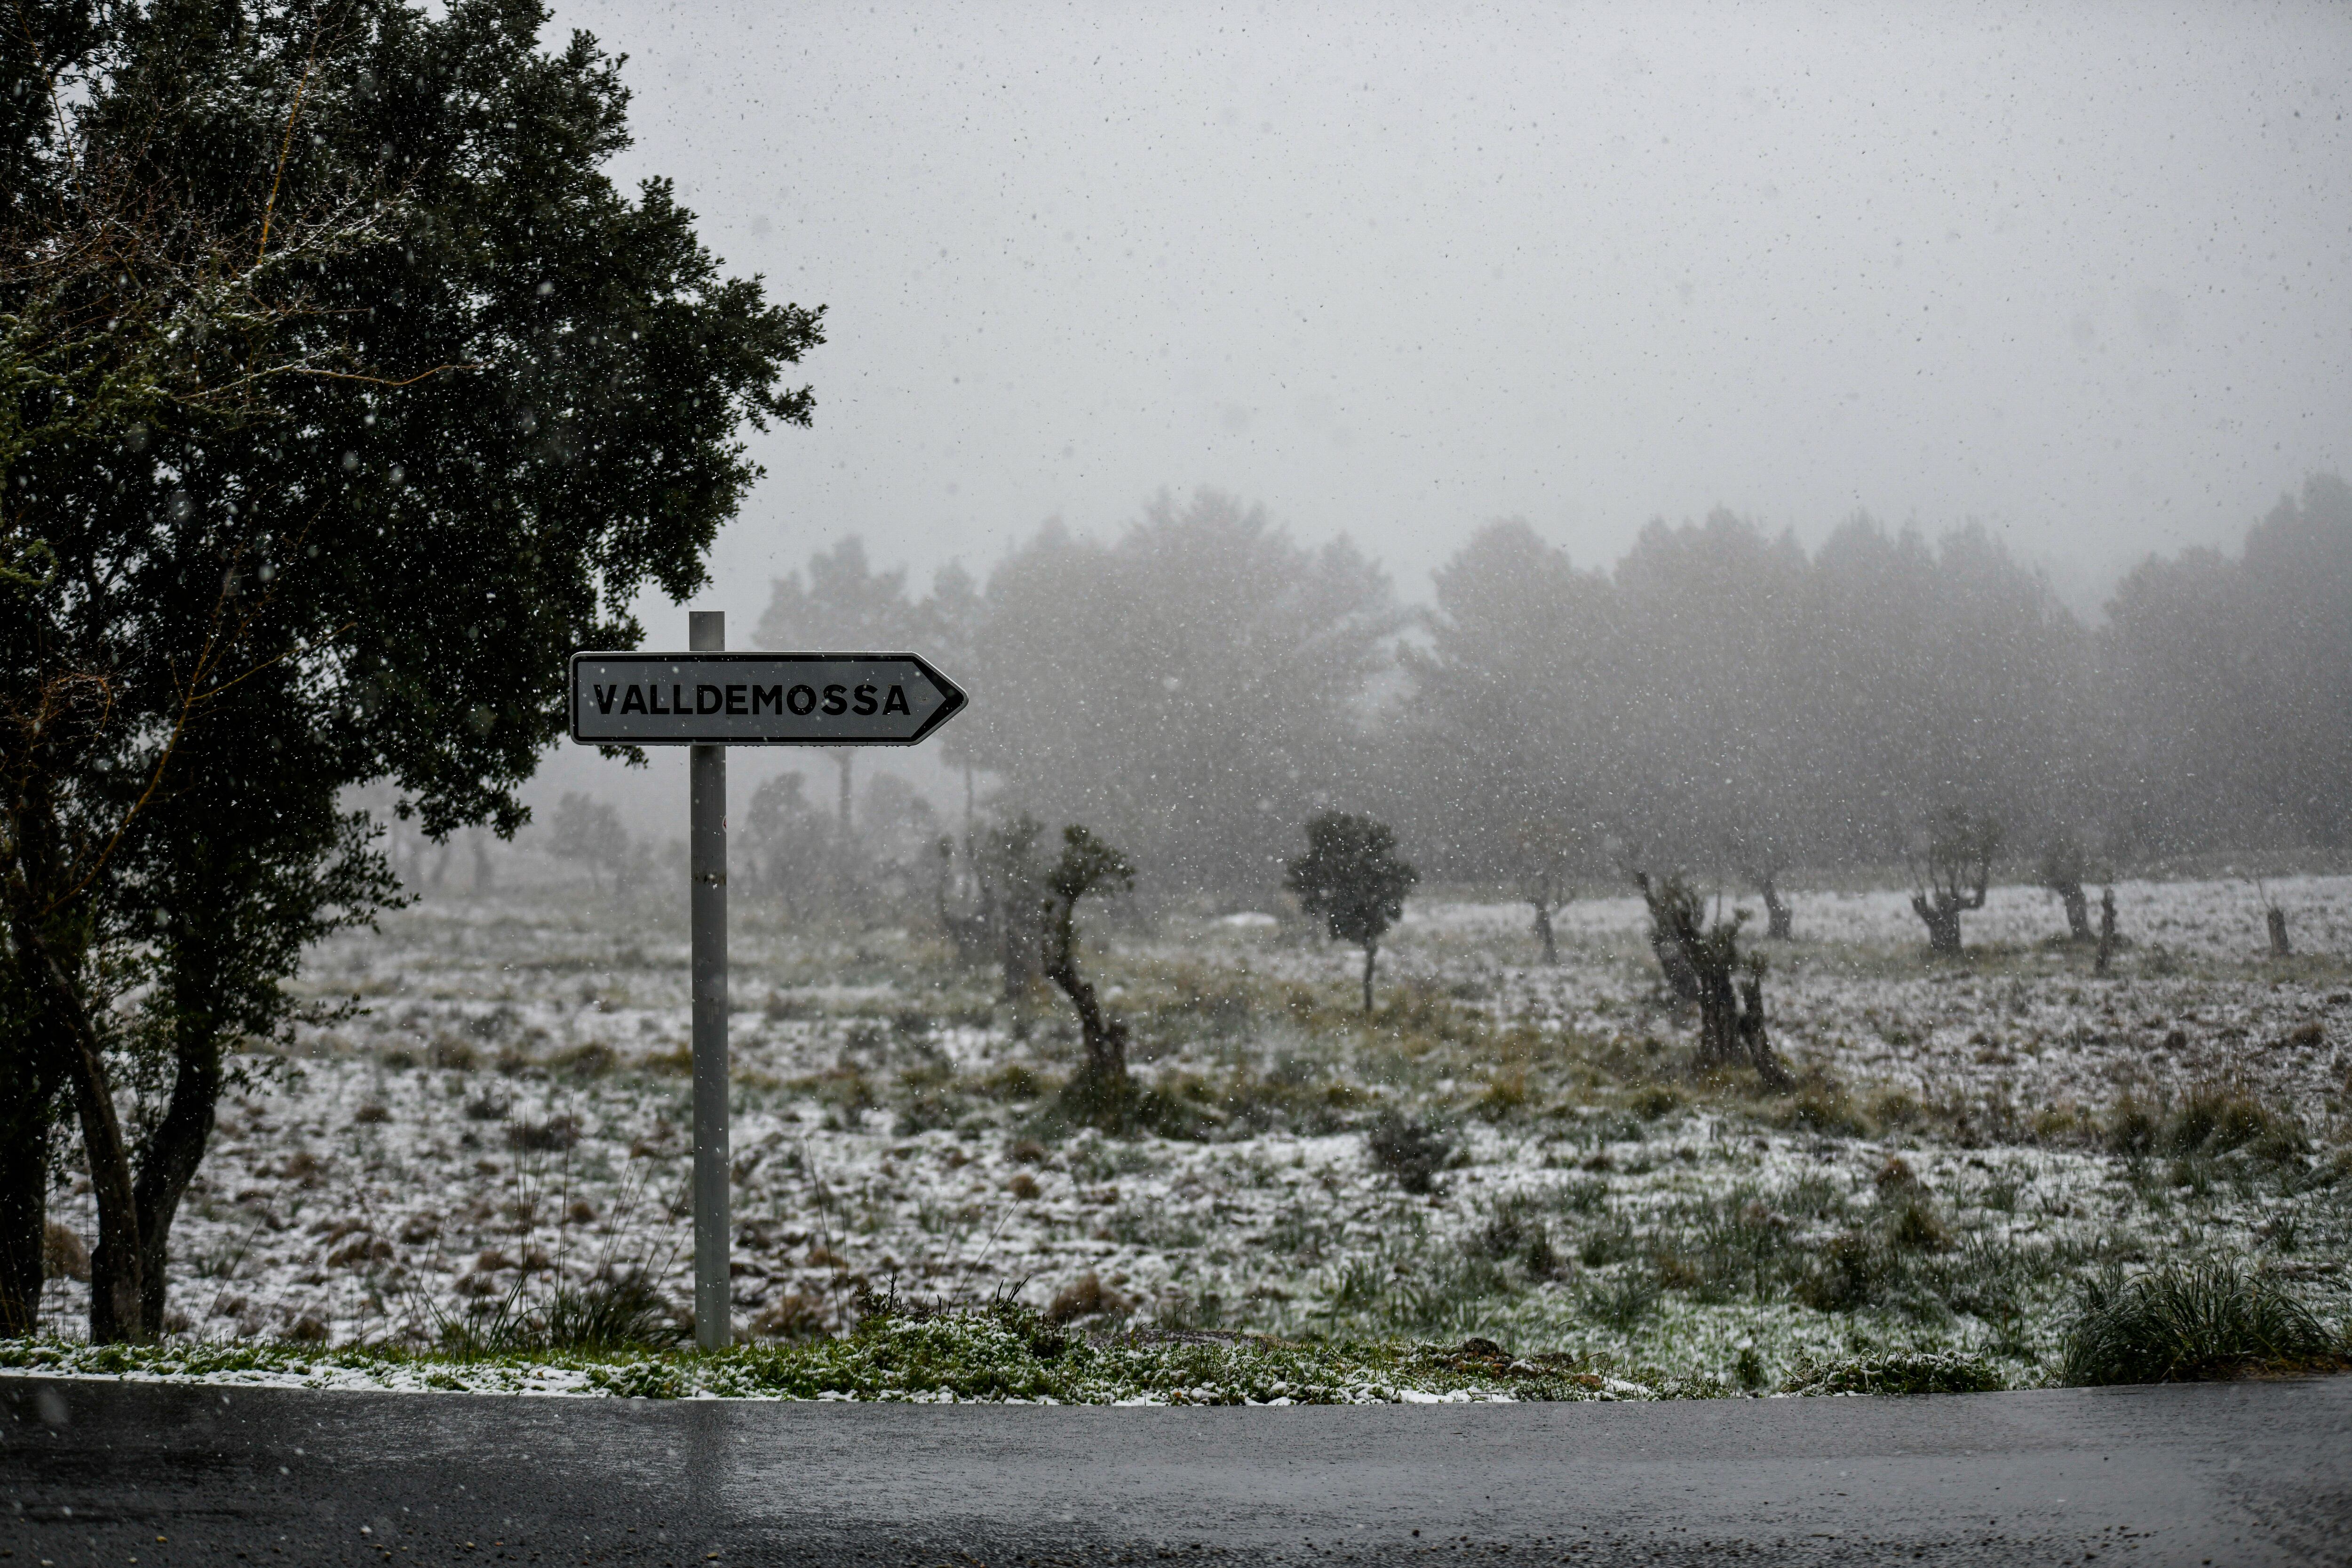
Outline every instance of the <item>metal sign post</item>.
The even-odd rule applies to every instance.
[[[964,692],[926,661],[909,653],[725,653],[723,612],[690,611],[688,652],[579,652],[571,659],[570,730],[574,742],[597,744],[688,744],[689,803],[696,1340],[700,1349],[719,1349],[731,1342],[728,963],[727,958],[726,747],[737,744],[812,744],[830,747],[919,743],[966,706]]]
[[[691,955],[691,1047],[693,1130],[692,1205],[696,1259],[695,1317],[697,1344],[704,1350],[719,1349],[731,1340],[731,1283],[730,1203],[729,1005],[727,935],[726,745],[696,742],[689,750],[689,852]],[[688,647],[697,653],[724,649],[724,612],[690,611]]]

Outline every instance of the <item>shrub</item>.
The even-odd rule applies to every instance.
[[[1661,1084],[1645,1087],[1633,1099],[1632,1107],[1635,1114],[1648,1120],[1654,1121],[1664,1117],[1680,1109],[1685,1102],[1682,1095],[1674,1087]]]
[[[613,1047],[600,1041],[590,1041],[566,1049],[551,1058],[548,1063],[551,1067],[582,1078],[596,1078],[610,1074],[621,1065],[619,1057]]]
[[[2154,1111],[2136,1100],[2128,1097],[2117,1105],[2104,1131],[2104,1142],[2110,1152],[2127,1158],[2142,1158],[2155,1152],[2162,1137],[2161,1122]]]
[[[1826,1363],[1801,1362],[1781,1391],[1799,1395],[1964,1394],[2000,1391],[2007,1385],[1999,1372],[1983,1358],[1969,1353],[1948,1352],[1897,1352],[1843,1358]]]
[[[1901,1252],[1941,1252],[1951,1247],[1950,1232],[1927,1195],[1915,1190],[1891,1197],[1886,1205],[1885,1232],[1888,1244]]]
[[[1483,1225],[1468,1239],[1468,1249],[1473,1255],[1495,1260],[1521,1259],[1533,1276],[1544,1277],[1558,1269],[1559,1259],[1550,1239],[1549,1225],[1537,1210],[1537,1201],[1532,1194],[1517,1194],[1495,1200]]]
[[[1453,1154],[1453,1145],[1429,1126],[1391,1110],[1384,1113],[1366,1132],[1367,1150],[1376,1165],[1393,1175],[1405,1193],[1426,1194],[1433,1190],[1436,1174]]]
[[[1882,1293],[1891,1272],[1890,1262],[1884,1249],[1870,1237],[1859,1231],[1846,1231],[1831,1239],[1822,1249],[1819,1264],[1796,1285],[1793,1293],[1801,1304],[1823,1312],[1848,1312],[1866,1305]]]
[[[2347,1364],[2346,1343],[2279,1282],[2225,1259],[2166,1264],[2127,1279],[2116,1266],[2084,1284],[2075,1316],[2065,1335],[2061,1378],[2071,1384],[2137,1384],[2221,1378],[2253,1373],[2315,1370]]]

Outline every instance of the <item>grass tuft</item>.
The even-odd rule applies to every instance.
[[[2061,1380],[2069,1384],[2092,1385],[2204,1380],[2259,1373],[2331,1370],[2347,1365],[2347,1342],[2279,1282],[2227,1259],[2167,1264],[2131,1279],[2116,1267],[2084,1285],[2074,1320],[2065,1334]]]
[[[1452,1144],[1427,1125],[1392,1111],[1384,1113],[1365,1133],[1367,1149],[1376,1164],[1394,1176],[1403,1192],[1425,1194],[1433,1190],[1437,1173],[1454,1152]]]

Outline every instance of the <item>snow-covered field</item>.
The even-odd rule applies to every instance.
[[[2076,1278],[2104,1266],[2189,1252],[2240,1252],[2298,1280],[2334,1314],[2351,1301],[2352,878],[2300,878],[2269,885],[2291,916],[2297,957],[2268,959],[2258,903],[2242,883],[2122,883],[2116,890],[2126,947],[2100,979],[2045,893],[2002,887],[1968,924],[1965,961],[1933,963],[1903,894],[1797,894],[1797,942],[1768,944],[1774,1039],[1806,1079],[1794,1097],[1695,1085],[1682,1073],[1691,1026],[1659,997],[1638,900],[1580,900],[1558,915],[1563,963],[1541,966],[1519,905],[1416,903],[1381,956],[1382,1012],[1368,1022],[1351,1009],[1359,958],[1281,921],[1170,918],[1149,932],[1095,919],[1106,998],[1134,1025],[1138,1075],[1161,1089],[1160,1131],[1117,1138],[1059,1127],[1050,1095],[1076,1054],[1066,1008],[1046,996],[1015,1007],[924,930],[796,931],[739,901],[733,936],[737,1321],[747,1335],[793,1335],[843,1327],[861,1287],[970,1300],[1009,1289],[1062,1317],[1333,1336],[1489,1337],[1519,1352],[1579,1350],[1726,1381],[1779,1378],[1798,1358],[1885,1347],[1971,1347],[2027,1373],[2052,1348]],[[561,1283],[646,1269],[678,1304],[690,1295],[683,909],[619,906],[548,879],[536,890],[430,900],[314,953],[304,985],[361,1005],[227,1096],[211,1156],[175,1231],[172,1307],[189,1335],[425,1343],[471,1311],[526,1311]],[[1364,1130],[1387,1110],[1427,1121],[1453,1152],[1431,1194],[1411,1194],[1370,1153]],[[2209,1139],[2179,1112],[2197,1097],[2260,1107]],[[82,1288],[58,1279],[44,1301],[47,1327],[79,1330]],[[53,1212],[87,1237],[94,1226],[86,1190],[68,1191]]]

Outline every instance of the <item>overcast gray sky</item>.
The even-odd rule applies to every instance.
[[[712,605],[755,616],[771,576],[848,531],[885,562],[988,563],[1045,518],[1115,531],[1158,487],[1222,486],[1259,500],[1304,539],[1345,531],[1387,564],[1408,596],[1481,520],[1519,513],[1587,564],[1612,561],[1649,516],[1697,516],[1719,502],[1811,540],[1857,508],[1935,529],[1979,517],[2081,598],[2146,550],[2227,542],[2310,468],[2352,467],[2352,11],[2341,5],[1584,5],[973,6],[560,0],[556,16],[628,55],[637,144],[620,173],[672,174],[730,269],[764,272],[776,296],[830,306],[830,341],[805,366],[819,395],[816,428],[753,438],[769,473],[718,549]]]

